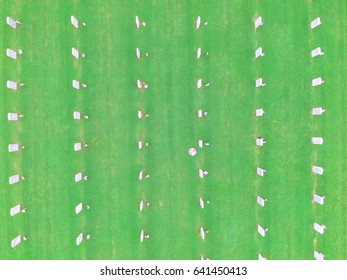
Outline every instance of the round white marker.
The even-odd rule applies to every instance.
[[[197,153],[196,149],[194,148],[190,148],[188,152],[190,156],[195,156]]]

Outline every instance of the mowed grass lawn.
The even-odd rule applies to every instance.
[[[346,136],[346,31],[347,5],[344,0],[326,1],[243,1],[239,0],[143,1],[138,0],[56,1],[50,0],[12,1],[0,0],[1,38],[0,89],[0,259],[198,259],[202,256],[213,259],[258,259],[258,253],[269,259],[313,259],[313,251],[323,252],[326,259],[346,259]],[[200,149],[195,157],[188,156],[188,148],[197,147],[198,138],[209,142],[211,146]],[[27,85],[14,92],[6,88],[6,80],[21,81]],[[5,24],[6,15],[20,20],[22,24],[16,31]],[[9,186],[8,177],[17,173],[26,176],[26,181]],[[17,61],[5,56],[5,48],[24,51]],[[28,211],[10,218],[9,209],[19,203]],[[8,153],[7,146],[11,143],[23,144],[27,148],[18,153]],[[29,239],[12,250],[11,240],[20,233]],[[75,240],[80,232],[91,235],[91,239],[76,247]],[[17,122],[8,122],[7,112],[18,112],[25,116]],[[70,15],[87,24],[86,28],[75,29],[70,22]],[[74,142],[86,142],[90,147],[77,153],[72,150]],[[317,88],[311,88],[311,79],[323,76],[326,84]],[[89,115],[89,120],[74,121],[72,117],[73,110]],[[75,215],[75,206],[80,202],[91,206],[90,210]],[[314,222],[326,225],[325,235],[316,234],[312,227]],[[72,46],[86,54],[85,59],[75,60],[71,55]],[[312,203],[313,192],[326,197],[324,206]],[[87,83],[88,87],[79,91],[72,88],[72,79]],[[312,59],[309,51],[320,46],[326,55]],[[88,181],[74,183],[74,174],[82,172],[89,176]],[[327,111],[321,116],[310,116],[312,107],[324,107]],[[309,22],[319,16],[324,24],[310,31]],[[312,164],[324,167],[324,176],[314,175],[311,171]],[[136,88],[136,79],[144,80],[150,87],[142,92]],[[324,137],[324,146],[311,145],[311,136]],[[260,14],[265,24],[255,31],[252,22]],[[145,28],[135,29],[135,14],[147,23]],[[266,56],[254,61],[254,50],[262,46]],[[139,139],[150,142],[150,147],[139,151],[136,144]],[[256,231],[257,223],[269,229],[264,239]],[[259,136],[265,137],[267,144],[263,147],[255,147],[255,139]],[[254,80],[261,76],[267,86],[256,90]],[[195,84],[200,77],[211,85],[198,90]],[[150,55],[137,60],[135,54],[136,46]],[[264,208],[256,204],[256,195],[269,199]],[[199,208],[199,196],[212,202],[203,209]],[[137,110],[143,110],[151,116],[142,120],[137,119]],[[140,232],[143,228],[151,237],[140,244]],[[197,109],[208,111],[208,118],[197,119]],[[256,108],[264,108],[266,114],[259,119],[254,116]],[[139,212],[140,199],[151,202],[149,207]],[[209,231],[204,242],[199,235],[200,225]],[[258,166],[268,170],[264,177],[257,176],[255,171]],[[151,177],[139,182],[138,174],[142,169]],[[199,167],[210,172],[203,180],[198,177]],[[196,31],[194,22],[199,14],[202,19],[202,27]],[[202,59],[196,59],[195,52],[199,46],[203,51]]]

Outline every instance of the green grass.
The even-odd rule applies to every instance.
[[[201,255],[213,259],[257,259],[258,252],[269,259],[313,259],[313,250],[324,252],[326,259],[346,259],[346,197],[345,190],[347,149],[345,145],[346,133],[346,30],[347,6],[344,0],[247,1],[235,0],[214,1],[210,0],[172,1],[139,0],[57,1],[50,0],[12,1],[0,0],[1,89],[0,102],[0,259],[199,259]],[[197,146],[198,138],[211,143],[193,158],[187,155],[188,148]],[[5,56],[5,48],[22,49],[24,53],[16,62]],[[6,89],[7,79],[23,81],[27,85],[16,92]],[[27,213],[10,218],[9,209],[19,203],[27,208]],[[11,187],[8,183],[8,177],[17,173],[25,175],[27,180]],[[14,249],[10,248],[10,241],[19,234],[28,235],[28,240]],[[28,146],[23,152],[10,154],[7,150],[8,143],[18,143]],[[15,31],[5,24],[6,15],[20,20],[23,24]],[[70,23],[71,14],[87,23],[87,27],[75,30]],[[21,112],[25,117],[16,123],[6,121],[7,112]],[[88,121],[74,121],[71,114],[76,109],[91,116]],[[86,90],[76,91],[70,86],[73,78],[89,84]],[[314,221],[326,225],[326,234],[318,236],[311,227]],[[311,203],[313,192],[326,196],[326,203],[322,206]],[[86,53],[86,59],[75,61],[71,55],[72,46]],[[91,209],[76,216],[73,208],[80,202],[89,204]],[[77,247],[74,240],[81,231],[93,237]],[[74,173],[84,171],[89,177],[88,182],[74,183]],[[323,106],[327,110],[323,116],[311,117],[310,109],[317,106]],[[73,142],[89,143],[88,149],[78,153],[73,152]],[[320,75],[326,82],[321,88],[311,88],[311,80]],[[319,15],[324,23],[314,30],[309,30],[309,22]],[[319,46],[326,52],[324,56],[312,59],[309,51]],[[193,26],[198,15],[210,23],[197,31]],[[149,52],[149,57],[137,61],[135,56],[135,47]],[[313,164],[325,167],[324,176],[316,176],[310,171]],[[325,141],[324,146],[313,146],[310,141],[312,136],[323,136]],[[136,29],[134,22],[135,14],[147,22],[146,28]],[[269,228],[266,238],[260,237],[256,230],[257,223]],[[262,76],[268,86],[260,89],[254,88],[254,79]],[[252,21],[260,14],[265,24],[255,32]],[[140,91],[135,87],[138,77],[149,84],[148,90]],[[151,206],[140,213],[137,205],[142,198],[151,202]],[[141,151],[137,150],[137,141],[141,138],[149,142],[150,147]],[[254,61],[254,50],[261,46],[267,56]],[[255,146],[256,136],[264,136],[268,143],[260,149]],[[266,207],[262,208],[255,203],[256,194],[268,199]],[[140,229],[148,230],[151,237],[141,244],[139,239]],[[149,119],[137,120],[137,112],[141,108],[151,115]],[[211,86],[198,90],[194,84],[199,77]],[[152,176],[141,182],[136,178],[142,168]],[[212,202],[204,210],[200,209],[198,200],[200,196]],[[209,230],[205,242],[198,237],[200,225]],[[210,112],[206,119],[198,119],[195,112],[201,108]],[[195,52],[199,46],[210,55],[196,60]],[[254,173],[257,165],[268,170],[262,179]],[[209,175],[202,181],[197,175],[198,168],[209,170]],[[255,118],[255,109],[263,107],[267,113],[261,118]]]

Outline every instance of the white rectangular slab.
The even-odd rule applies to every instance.
[[[314,251],[314,258],[317,260],[324,260],[324,256],[325,257],[323,254],[316,251]]]
[[[11,121],[18,121],[18,113],[8,113],[8,120]]]
[[[20,177],[19,174],[15,174],[17,175],[10,176],[9,179],[9,184],[12,184],[10,185],[18,183],[20,181]]]
[[[197,88],[201,88],[202,86],[202,79],[199,79],[196,84]]]
[[[16,20],[15,20],[10,17],[6,17],[6,23],[10,26],[15,29],[17,28],[17,24]]]
[[[266,231],[262,226],[258,225],[257,226],[257,230],[259,234],[263,237],[265,237]]]
[[[198,118],[202,118],[202,110],[198,110]]]
[[[261,176],[265,176],[264,175],[266,171],[267,170],[265,170],[261,168],[257,167],[257,175]]]
[[[18,236],[14,238],[11,242],[11,247],[14,248],[21,243],[22,240],[20,235],[18,235]]]
[[[7,83],[7,88],[13,90],[17,90],[18,85],[17,82],[12,81],[8,80]]]
[[[141,200],[139,205],[139,209],[142,213],[144,206],[144,202],[145,201]]]
[[[265,200],[259,196],[257,196],[257,202],[260,206],[264,207],[265,205]]]
[[[312,115],[321,115],[326,111],[321,107],[317,107],[319,108],[313,108],[311,112]]]
[[[197,49],[196,56],[198,59],[201,57],[201,49],[200,47]]]
[[[140,28],[140,23],[139,18],[137,15],[135,18],[135,23],[137,28]]]
[[[144,230],[141,230],[140,235],[140,242],[142,243],[144,240]]]
[[[83,207],[83,205],[84,204],[80,203],[75,207],[75,213],[78,214],[82,211]]]
[[[72,48],[72,55],[77,59],[79,59],[79,52],[76,48]]]
[[[259,47],[255,52],[255,58],[257,58],[265,55],[263,52],[261,47]]]
[[[204,227],[200,227],[200,235],[203,241],[204,239],[205,241],[205,232],[203,228]]]
[[[312,86],[315,87],[323,84],[324,82],[322,78],[320,77],[313,79],[312,82]]]
[[[321,175],[323,174],[324,170],[322,167],[317,166],[313,166],[312,169],[313,173]]]
[[[320,25],[321,25],[322,22],[321,21],[320,17],[317,18],[312,21],[311,21],[310,25],[311,29],[313,29]]]
[[[76,28],[79,28],[79,24],[77,19],[73,16],[71,16],[71,21],[72,25]]]
[[[80,120],[81,118],[81,116],[80,112],[76,111],[74,111],[73,114],[73,118],[76,120]]]
[[[201,22],[201,18],[202,17],[198,16],[196,22],[196,29],[199,29],[200,27]]]
[[[19,151],[19,144],[9,144],[8,147],[8,151],[11,152],[15,152]]]
[[[203,141],[202,140],[198,140],[198,144],[199,148],[203,148]]]
[[[314,57],[324,55],[324,53],[321,49],[320,47],[317,48],[311,51],[311,57],[314,58]]]
[[[82,144],[80,143],[75,143],[74,146],[74,151],[80,151],[82,148]]]
[[[72,83],[73,88],[78,89],[80,89],[80,82],[76,80],[73,80]]]
[[[78,182],[82,180],[82,173],[80,172],[76,174],[75,175],[75,182]]]
[[[13,216],[17,215],[19,212],[20,214],[21,208],[19,204],[15,206],[10,209],[10,215]]]
[[[199,169],[198,173],[200,178],[204,178],[203,170],[201,169]]]
[[[265,111],[261,108],[260,109],[256,109],[256,116],[259,117],[264,115]]]
[[[259,28],[262,24],[263,26],[263,21],[261,16],[260,16],[254,21],[254,25],[255,29]]]
[[[80,233],[76,239],[76,245],[79,246],[83,240],[83,233]]]
[[[13,59],[17,59],[17,52],[11,49],[7,48],[6,51],[6,55],[11,58]]]
[[[323,205],[324,203],[325,197],[323,196],[319,196],[321,195],[314,194],[313,197],[314,202],[319,203],[317,204]]]
[[[313,144],[318,145],[322,145],[324,141],[322,137],[312,137],[312,139],[311,140]]]
[[[263,79],[262,78],[258,78],[255,82],[255,86],[258,87],[265,86],[264,82],[263,84]]]
[[[199,203],[201,208],[204,209],[204,201],[200,196],[199,201]]]
[[[256,141],[256,145],[259,146],[263,146],[264,144],[265,143],[263,138],[257,138]]]
[[[319,233],[322,234],[324,234],[324,231],[326,227],[323,225],[317,224],[319,223],[314,223],[313,226],[314,230]]]

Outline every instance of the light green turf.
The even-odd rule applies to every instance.
[[[313,250],[323,252],[327,259],[346,259],[346,145],[346,29],[347,5],[344,0],[256,1],[227,0],[155,1],[126,0],[62,1],[45,0],[17,1],[0,0],[1,37],[0,84],[0,259],[198,259],[201,255],[213,259],[256,259],[258,252],[269,259],[313,259]],[[197,146],[198,138],[211,143],[193,158],[187,155],[188,148]],[[5,89],[7,79],[23,81],[27,85],[16,92]],[[24,54],[15,62],[4,55],[7,47],[24,50]],[[10,218],[8,210],[18,202],[27,208],[27,213]],[[10,249],[10,240],[19,234],[27,235],[29,240],[14,249]],[[8,143],[18,143],[28,146],[23,152],[9,154],[7,150]],[[19,172],[28,179],[12,187],[8,183],[8,177]],[[77,247],[74,241],[80,231],[91,235],[92,239]],[[24,23],[16,31],[4,23],[8,15]],[[75,30],[70,23],[71,14],[87,23],[87,27]],[[74,207],[81,201],[92,206],[89,211],[75,216]],[[18,123],[7,122],[7,112],[19,112],[25,115]],[[75,109],[90,115],[90,120],[74,121],[71,114]],[[88,83],[88,89],[76,91],[71,86],[72,78]],[[326,204],[322,206],[311,203],[314,191],[326,197]],[[326,233],[320,237],[312,229],[313,222],[326,224]],[[71,55],[72,46],[86,53],[86,59],[75,61]],[[88,182],[74,183],[74,173],[84,171],[89,177]],[[311,88],[311,79],[321,75],[326,82],[321,88]],[[73,142],[88,142],[88,149],[78,153],[73,152]],[[323,116],[311,117],[310,109],[321,105],[327,110]],[[309,22],[319,15],[324,23],[315,30],[309,30]],[[310,59],[310,51],[319,46],[327,53],[322,57]],[[325,167],[324,176],[314,176],[310,170],[313,164]],[[323,136],[325,141],[324,146],[313,146],[310,142],[311,136]],[[149,52],[149,57],[137,61],[135,56],[135,47]],[[140,92],[136,87],[136,79],[142,79],[149,84],[148,90]],[[136,29],[134,22],[135,14],[147,22],[146,28]],[[256,231],[257,223],[269,228],[266,238],[260,237]],[[193,27],[198,14],[209,24],[197,30]],[[252,21],[261,14],[265,24],[255,32]],[[261,46],[267,55],[254,62],[254,50]],[[254,88],[254,80],[262,76],[268,86],[260,89]],[[149,142],[150,148],[139,151],[136,144],[139,138]],[[264,136],[268,143],[260,149],[255,146],[256,136]],[[268,199],[266,207],[262,208],[255,203],[256,194]],[[197,91],[195,84],[199,77],[211,86]],[[150,118],[138,121],[136,112],[141,109],[150,114]],[[200,196],[212,202],[204,210],[200,209],[198,200]],[[138,204],[142,198],[152,203],[140,214]],[[141,169],[150,174],[150,179],[139,182],[137,176]],[[196,111],[201,108],[210,112],[207,118],[197,119]],[[210,55],[197,60],[195,53],[199,46]],[[140,244],[140,229],[146,229],[151,237]],[[254,173],[257,165],[268,170],[262,179]],[[205,242],[199,238],[199,226],[209,230]],[[255,118],[255,108],[262,108],[267,112],[262,118]],[[198,167],[210,172],[202,181],[197,174]]]

